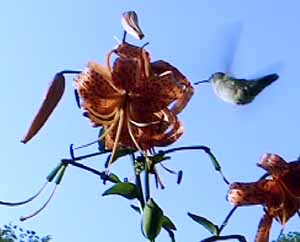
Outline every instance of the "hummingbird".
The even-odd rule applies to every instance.
[[[279,75],[275,73],[267,75],[254,79],[241,79],[235,78],[229,75],[222,72],[216,72],[207,80],[200,81],[193,84],[207,83],[211,83],[214,91],[216,95],[224,101],[233,104],[239,105],[243,105],[251,103],[254,99],[263,89],[271,84],[279,78]]]

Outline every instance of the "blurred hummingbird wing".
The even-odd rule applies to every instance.
[[[227,30],[225,29],[228,33],[225,33],[224,38],[227,38],[227,40],[225,39],[224,45],[226,45],[224,51],[224,59],[225,73],[226,73],[231,76],[235,76],[234,68],[234,64],[237,54],[237,52],[241,38],[242,30],[242,22],[240,21],[233,24]]]
[[[212,76],[212,74],[219,72],[227,74],[232,77],[233,71],[233,64],[235,61],[236,52],[239,45],[242,28],[242,21],[237,21],[220,25],[209,31],[209,35],[205,35],[205,39],[208,44],[205,51],[207,51],[206,56],[206,60],[203,69],[205,69],[207,73],[206,79],[202,80],[196,83],[204,82],[208,82]]]
[[[283,72],[284,68],[284,61],[280,60],[281,61],[277,61],[261,69],[253,74],[247,76],[247,79],[256,79],[261,78],[268,75],[273,74],[277,74],[278,76]]]
[[[215,71],[222,72],[223,72],[231,76],[235,76],[234,69],[234,64],[237,52],[238,47],[240,42],[242,30],[243,25],[241,21],[238,21],[226,26],[223,26],[218,32],[218,38],[216,38],[218,44],[215,47],[219,52],[217,57],[220,63],[221,61],[220,65],[221,69]]]

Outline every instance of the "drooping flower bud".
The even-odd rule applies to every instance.
[[[146,203],[146,204],[143,211],[143,218],[142,223],[143,233],[150,241],[154,241],[154,240],[160,232],[162,227],[163,212],[160,207],[156,204],[152,198]]]
[[[121,23],[126,32],[133,36],[135,38],[141,40],[144,36],[144,35],[140,27],[139,28],[138,18],[136,12],[132,11],[127,11],[122,14],[122,18]]]
[[[56,74],[53,80],[50,85],[43,102],[38,112],[33,120],[29,129],[24,137],[21,142],[23,143],[27,143],[31,138],[35,136],[48,119],[60,100],[64,92],[65,86],[65,79],[62,73],[57,73],[59,74]]]

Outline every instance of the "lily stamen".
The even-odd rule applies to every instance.
[[[29,198],[23,201],[17,202],[8,202],[0,201],[0,205],[11,206],[20,206],[28,203],[32,201],[41,194],[41,193],[45,188],[48,183],[49,182],[45,182],[43,185],[36,194]]]
[[[33,217],[37,215],[46,208],[46,207],[49,203],[53,196],[56,190],[57,186],[57,183],[54,188],[46,202],[43,204],[41,208],[36,211],[32,214],[27,216],[24,216],[20,217],[20,221],[24,221]]]

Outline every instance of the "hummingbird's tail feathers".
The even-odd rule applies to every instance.
[[[261,82],[265,83],[266,87],[267,86],[271,84],[279,78],[279,75],[275,73],[268,75],[261,78],[262,79],[264,80]]]
[[[268,75],[251,82],[252,86],[251,90],[253,93],[251,95],[255,96],[259,94],[263,89],[271,84],[279,78],[279,75],[275,73]]]
[[[257,71],[251,74],[245,76],[246,79],[256,79],[259,77],[263,77],[269,74],[270,73],[278,73],[281,75],[284,71],[285,67],[285,63],[283,60],[279,60],[277,61],[272,63],[262,68],[261,68]]]

